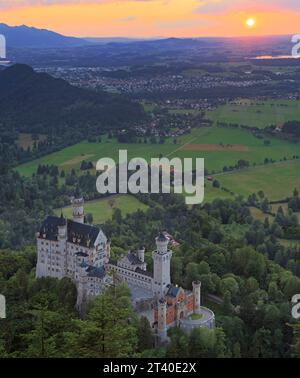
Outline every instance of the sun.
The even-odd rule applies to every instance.
[[[246,25],[250,28],[254,27],[256,24],[256,20],[253,18],[248,18],[246,21]]]

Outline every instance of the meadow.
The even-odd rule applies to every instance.
[[[228,104],[221,106],[214,110],[207,113],[208,118],[215,122],[219,121],[220,122],[244,125],[252,127],[265,128],[274,125],[281,125],[287,121],[300,120],[300,101],[286,100],[278,100],[258,101],[243,99],[245,100],[240,100],[234,104]]]
[[[218,180],[220,181],[222,186],[230,190],[238,195],[248,196],[252,193],[256,193],[261,190],[263,191],[268,199],[272,201],[277,201],[286,199],[287,197],[291,197],[295,188],[300,189],[300,177],[299,173],[300,167],[300,163],[299,159],[294,161],[289,161],[254,167],[246,170],[218,176]]]
[[[134,197],[130,195],[115,195],[107,198],[91,201],[85,203],[85,214],[93,214],[93,224],[97,224],[99,225],[104,223],[107,221],[112,219],[112,216],[115,209],[120,209],[123,217],[134,212],[138,210],[144,211],[148,209],[148,206],[147,206]],[[68,218],[72,219],[72,206],[69,206],[62,209],[64,215]],[[61,215],[61,209],[56,209],[56,215]]]
[[[211,172],[218,172],[222,171],[224,166],[234,166],[240,158],[246,160],[251,163],[262,164],[265,158],[279,160],[284,158],[291,159],[295,155],[299,154],[299,145],[294,143],[272,137],[268,137],[271,143],[270,146],[264,146],[264,139],[259,139],[253,135],[250,131],[244,129],[215,127],[194,128],[190,133],[177,138],[177,144],[174,144],[173,138],[167,138],[164,144],[138,143],[140,144],[120,144],[114,139],[103,137],[101,143],[93,143],[83,142],[72,146],[38,159],[19,166],[16,168],[22,175],[29,176],[35,173],[39,164],[48,165],[57,165],[59,169],[67,172],[72,169],[79,170],[81,162],[84,160],[93,162],[94,166],[99,159],[105,157],[109,157],[118,162],[119,150],[123,149],[128,150],[128,155],[129,159],[136,157],[142,157],[148,160],[162,155],[171,158],[175,157],[184,158],[205,158],[205,167]]]

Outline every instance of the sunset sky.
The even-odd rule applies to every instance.
[[[300,33],[300,0],[130,0],[0,0],[0,21],[12,25],[26,25],[50,29],[67,35],[82,36],[89,36],[160,37],[175,36],[179,37],[202,36],[230,36],[253,35],[288,34]]]

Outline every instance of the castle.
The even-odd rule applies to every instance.
[[[112,285],[117,281],[125,283],[131,291],[133,304],[139,314],[147,317],[159,338],[164,342],[167,338],[167,330],[172,327],[177,326],[189,331],[196,327],[215,328],[215,317],[213,312],[201,305],[201,282],[193,282],[193,291],[187,291],[171,284],[170,266],[172,252],[169,248],[169,238],[166,233],[161,233],[156,239],[156,249],[152,252],[153,266],[153,273],[147,271],[147,265],[145,261],[145,248],[141,247],[135,252],[130,252],[116,261],[110,259],[110,243],[100,228],[84,224],[84,198],[73,198],[73,220],[65,219],[63,215],[59,217],[51,216],[47,217],[37,234],[37,248],[38,256],[36,270],[36,277],[53,277],[59,279],[66,277],[70,278],[75,284],[77,288],[77,300],[76,307],[83,314],[87,300],[101,294],[108,287]]]

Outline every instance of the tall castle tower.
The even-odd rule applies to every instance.
[[[195,281],[191,284],[193,285],[193,289],[194,307],[194,313],[196,314],[200,314],[201,312],[201,282],[199,281]]]
[[[74,197],[72,201],[73,209],[73,221],[79,223],[83,224],[84,222],[85,215],[84,214],[84,201],[83,197],[79,191],[77,189]]]
[[[170,264],[172,255],[172,251],[168,249],[169,240],[162,232],[156,239],[157,249],[152,252],[153,264],[153,293],[156,297],[160,299],[160,298],[164,297],[168,289],[168,287],[171,283],[170,268]]]
[[[167,325],[166,321],[167,311],[167,303],[165,299],[160,299],[158,302],[158,326],[157,330],[161,341],[163,342],[167,340]]]

